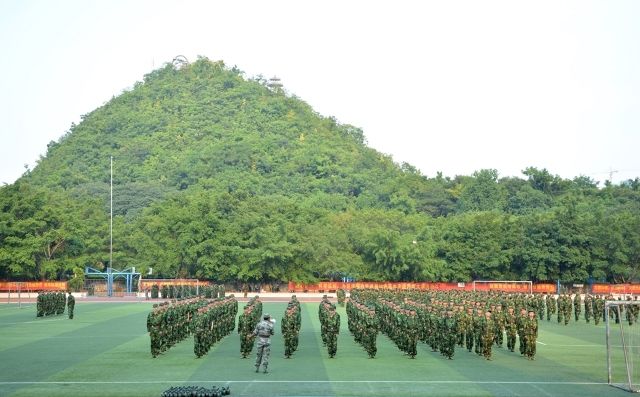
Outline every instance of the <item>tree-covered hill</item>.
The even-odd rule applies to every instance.
[[[366,146],[363,130],[317,114],[308,104],[259,78],[247,79],[240,70],[201,58],[193,63],[179,67],[169,64],[145,76],[144,80],[87,115],[56,142],[51,142],[37,166],[13,184],[0,189],[0,278],[65,278],[86,265],[107,264],[109,256],[109,157],[114,157],[114,267],[154,268],[154,275],[209,278],[214,280],[305,281],[346,276],[377,280],[467,280],[480,278],[584,281],[588,279],[633,280],[640,265],[640,179],[600,188],[586,176],[567,181],[537,168],[527,168],[521,178],[500,178],[495,170],[480,170],[470,176],[426,178],[409,164],[395,164],[391,158]],[[437,148],[424,147],[425,156]]]

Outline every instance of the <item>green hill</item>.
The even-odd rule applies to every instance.
[[[540,280],[633,279],[640,262],[640,180],[600,189],[587,177],[565,180],[533,167],[525,170],[526,179],[513,178],[499,179],[496,170],[480,170],[471,176],[427,178],[409,164],[396,165],[391,158],[366,146],[363,130],[317,114],[308,104],[259,78],[247,79],[240,70],[203,59],[180,67],[169,64],[145,76],[144,80],[86,116],[60,139],[48,145],[47,155],[15,184],[0,189],[0,278],[67,278],[86,265],[102,267],[108,260],[109,158],[114,157],[114,267],[154,268],[154,275],[209,278],[217,280],[302,281],[349,276],[364,279],[421,280],[468,280],[472,278],[516,278]],[[437,148],[425,148],[425,156]]]

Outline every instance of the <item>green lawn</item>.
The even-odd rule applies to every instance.
[[[156,359],[151,358],[145,323],[151,304],[77,303],[74,321],[63,316],[36,319],[34,306],[0,305],[0,396],[159,396],[163,390],[176,385],[229,385],[233,396],[459,396],[536,396],[540,395],[553,396],[628,396],[626,392],[606,385],[605,327],[582,322],[561,326],[554,322],[541,322],[537,361],[527,361],[518,354],[494,347],[494,361],[487,361],[464,350],[456,350],[455,360],[446,360],[421,343],[415,361],[405,356],[384,336],[378,336],[378,355],[371,360],[348,333],[345,310],[340,308],[342,332],[339,337],[337,358],[330,360],[320,341],[317,303],[302,304],[303,320],[298,351],[292,359],[283,359],[283,341],[279,331],[279,320],[285,308],[285,303],[265,303],[263,308],[278,319],[276,334],[272,339],[270,374],[254,373],[253,359],[240,359],[239,338],[235,332],[213,348],[208,355],[200,359],[194,357],[192,339],[184,341]]]

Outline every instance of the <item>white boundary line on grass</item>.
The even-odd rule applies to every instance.
[[[19,385],[24,384],[28,385],[69,384],[156,384],[183,383],[300,383],[318,384],[323,383],[392,383],[451,384],[490,384],[555,385],[609,385],[605,382],[590,382],[536,381],[482,381],[460,380],[435,380],[431,381],[425,380],[337,380],[333,381],[325,380],[255,380],[168,380],[166,381],[0,381],[0,385]]]

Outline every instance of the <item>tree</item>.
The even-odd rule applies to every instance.
[[[503,186],[499,184],[497,180],[498,176],[497,170],[493,169],[485,169],[474,172],[473,177],[465,182],[462,187],[462,192],[459,198],[458,204],[461,211],[482,211],[501,210],[505,207],[506,201],[506,192]]]

